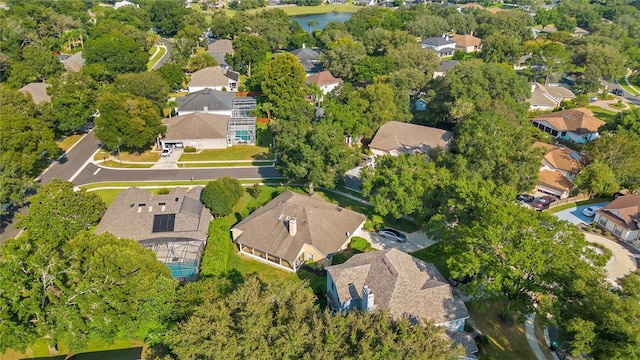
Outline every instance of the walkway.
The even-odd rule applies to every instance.
[[[535,332],[535,327],[534,323],[536,314],[534,313],[527,316],[525,323],[525,331],[527,340],[532,350],[536,356],[537,360],[548,360],[538,343]]]

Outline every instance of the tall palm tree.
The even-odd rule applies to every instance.
[[[319,25],[319,22],[316,20],[312,20],[314,19],[310,20],[309,20],[306,22],[309,30],[309,33],[311,33],[311,28]]]

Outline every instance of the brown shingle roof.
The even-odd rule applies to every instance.
[[[20,92],[27,93],[31,94],[34,103],[38,104],[44,102],[51,102],[51,96],[47,94],[46,89],[51,86],[51,84],[45,83],[31,83],[26,85],[19,89]]]
[[[632,195],[620,196],[601,209],[596,211],[608,218],[613,220],[620,225],[632,230],[639,230],[638,222],[640,222],[640,194],[636,194]]]
[[[208,227],[211,216],[209,212],[199,200],[202,187],[195,187],[188,191],[184,188],[175,188],[165,195],[154,195],[150,192],[136,187],[131,187],[117,195],[94,232],[98,234],[108,232],[118,237],[131,239],[138,241],[159,238],[170,238],[175,237],[205,241],[207,237]],[[175,214],[175,222],[173,231],[159,232],[153,232],[154,220],[156,215],[170,215]]]
[[[557,146],[540,142],[535,142],[533,146],[545,148],[546,152],[544,159],[550,163],[554,168],[572,173],[578,173],[583,167],[582,163],[577,158],[581,157],[576,152],[566,147]]]
[[[230,116],[204,113],[193,113],[185,115],[172,117],[163,119],[163,123],[167,126],[167,132],[164,138],[168,140],[197,139],[227,138],[227,129]]]
[[[207,54],[225,54],[229,53],[233,54],[234,50],[233,45],[231,40],[223,39],[215,41],[209,44],[207,50]]]
[[[238,230],[242,232],[235,240],[240,243],[289,261],[293,263],[302,248],[305,244],[313,246],[326,257],[338,251],[348,238],[365,221],[365,216],[359,213],[339,207],[326,201],[316,194],[309,196],[300,194],[287,190],[234,226],[233,231]],[[292,237],[288,231],[287,220],[295,217],[297,224],[297,233]]]
[[[191,87],[197,86],[200,87],[224,87],[229,85],[229,79],[226,75],[226,70],[224,70],[220,67],[208,67],[197,71],[191,74],[191,79],[188,86]]]
[[[405,148],[421,148],[424,150],[433,149],[440,147],[446,149],[452,136],[451,132],[431,127],[393,121],[389,121],[381,126],[372,140],[369,147],[385,151],[388,151]]]
[[[458,46],[466,47],[473,46],[480,46],[482,40],[472,35],[465,35],[455,34],[457,35],[453,35],[450,39],[455,42]]]
[[[374,252],[358,254],[349,259],[343,264],[332,266],[326,268],[334,282],[340,303],[350,299],[361,300],[363,286],[369,286],[374,295],[374,310],[381,310],[388,309],[392,315],[398,318],[406,316],[417,318],[427,321],[432,320],[437,324],[469,317],[466,307],[460,298],[455,298],[449,285],[433,264],[426,263],[396,249],[388,249]]]
[[[68,58],[64,61],[63,62],[65,69],[70,72],[78,72],[84,66],[85,62],[84,58],[82,56],[82,51],[81,51],[77,53]]]
[[[584,134],[597,132],[600,127],[605,124],[605,122],[593,116],[592,112],[585,108],[575,108],[538,116],[530,120],[533,121],[545,121],[559,131],[570,131],[579,134]]]
[[[564,191],[570,191],[574,186],[574,184],[566,178],[560,172],[556,171],[544,170],[539,171],[539,183],[546,186],[556,189]]]
[[[324,71],[310,75],[306,79],[306,84],[314,83],[320,86],[335,84],[341,83],[343,79],[336,78],[328,71]]]

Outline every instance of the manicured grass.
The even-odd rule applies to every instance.
[[[167,187],[186,186],[184,187],[199,185],[206,185],[210,180],[197,180],[195,181],[160,181],[138,182],[99,182],[80,186],[80,188],[87,190],[96,189],[107,187],[121,187],[125,188],[133,186],[148,186]],[[241,184],[246,184],[248,185],[260,182],[255,180],[239,180]],[[273,186],[277,186],[281,184],[276,181],[267,181],[266,184],[270,184]]]
[[[173,92],[168,94],[168,97],[183,97],[187,95],[189,93],[187,92]]]
[[[323,4],[315,6],[283,6],[278,8],[283,10],[288,16],[297,16],[328,13],[333,12],[351,12],[353,13],[365,7],[363,6],[358,6],[351,4],[338,5],[332,4]],[[252,14],[269,9],[274,9],[274,7],[267,8],[262,8],[246,10],[246,12]],[[230,9],[223,9],[227,16],[232,17],[238,12]],[[210,10],[205,11],[198,9],[199,10],[208,13]]]
[[[115,340],[114,343],[109,345],[103,342],[94,340],[89,340],[87,350],[72,357],[71,359],[78,360],[82,359],[85,360],[91,359],[100,360],[115,360],[119,358],[116,352],[110,354],[108,350],[115,350],[135,348],[143,346],[143,342],[139,340]],[[60,354],[54,357],[50,357],[47,345],[45,341],[38,341],[35,345],[31,347],[29,353],[23,354],[10,350],[0,355],[0,360],[16,360],[28,358],[64,359],[67,350],[63,343],[60,347]]]
[[[106,162],[102,162],[100,165],[105,167],[116,168],[150,168],[154,165],[152,164],[140,164],[122,163],[122,165],[119,161],[107,160]]]
[[[435,244],[411,254],[413,256],[426,262],[431,263],[436,267],[445,278],[447,278],[451,275],[448,267],[445,261],[451,256],[447,252],[445,248],[444,243],[439,242]]]
[[[117,195],[121,192],[125,190],[126,189],[101,189],[103,190],[99,190],[91,191],[97,195],[103,200],[107,207],[109,207]]]
[[[616,113],[612,111],[604,109],[600,107],[596,106],[587,106],[587,108],[591,110],[593,112],[594,116],[606,122],[611,122],[615,119],[616,115]]]
[[[256,166],[260,167],[261,166],[273,166],[274,162],[226,162],[222,163],[179,163],[179,166],[183,168],[196,168],[203,167],[207,168],[214,167],[237,167]]]
[[[241,145],[235,146],[226,149],[214,150],[203,150],[199,153],[183,153],[178,161],[184,162],[185,161],[212,161],[235,160],[269,160],[270,158],[268,154],[270,148],[248,145]]]
[[[65,137],[62,140],[58,142],[58,147],[64,152],[68,151],[69,149],[83,137],[83,135],[76,134]]]
[[[627,105],[621,102],[622,103],[618,103],[610,104],[608,106],[613,108],[622,110],[627,108]]]
[[[369,205],[330,191],[326,191],[318,190],[317,192],[327,201],[337,204],[342,207],[348,209],[364,214],[370,217],[377,215],[374,211],[373,207]],[[384,218],[384,223],[389,226],[407,232],[414,232],[420,229],[412,222],[402,219]]]
[[[502,321],[499,315],[503,304],[500,302],[493,303],[490,307],[486,308],[473,301],[466,304],[468,310],[474,323],[479,327],[480,331],[490,339],[488,345],[480,345],[480,350],[478,357],[484,360],[496,360],[509,359],[513,360],[522,359],[536,359],[535,355],[530,348],[525,335],[524,325],[514,320]]]
[[[121,152],[118,156],[118,153],[113,153],[113,157],[117,160],[120,160],[130,162],[157,162],[161,156],[159,152],[148,151],[138,154],[134,154],[127,152]],[[94,156],[94,160],[103,160],[104,158],[109,156],[109,152],[101,150],[97,152]]]
[[[623,77],[618,80],[619,84],[624,90],[624,91],[636,96],[640,95],[640,92],[634,91],[631,87],[627,85],[625,80],[624,77]],[[640,80],[631,77],[630,76],[629,81],[636,89],[640,88]]]
[[[167,48],[156,45],[151,49],[150,50],[150,55],[154,54],[156,48],[160,49],[159,50],[155,55],[156,56],[151,57],[147,65],[147,69],[148,71],[152,70],[153,66],[166,54],[166,49]]]

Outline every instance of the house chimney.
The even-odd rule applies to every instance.
[[[295,236],[297,232],[297,223],[296,218],[292,218],[288,220],[288,229],[291,236]]]
[[[361,303],[361,309],[364,313],[364,311],[368,311],[369,313],[373,313],[374,309],[374,295],[373,291],[369,288],[370,287],[366,285],[363,287],[363,291]]]

